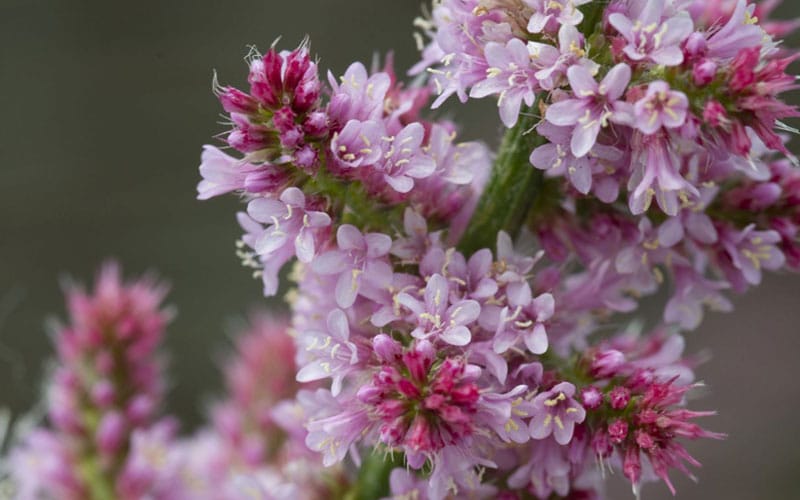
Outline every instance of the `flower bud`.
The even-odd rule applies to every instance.
[[[103,454],[109,456],[114,455],[120,448],[126,436],[126,423],[124,417],[118,412],[112,412],[103,416],[96,433],[96,440],[99,451]]]
[[[699,32],[694,32],[687,38],[685,45],[685,53],[691,57],[701,57],[707,52],[707,43],[705,35]]]
[[[597,409],[601,406],[603,399],[602,393],[596,387],[592,386],[588,386],[582,390],[581,395],[581,400],[583,405],[586,409],[593,410]]]
[[[612,443],[619,444],[623,442],[627,436],[628,432],[628,424],[623,420],[619,419],[612,422],[608,427],[608,432],[609,438]]]
[[[621,410],[625,408],[628,404],[630,400],[630,391],[626,388],[621,386],[617,386],[609,392],[608,396],[611,407],[616,410]]]
[[[597,353],[592,361],[591,370],[593,376],[599,378],[609,378],[615,376],[624,364],[625,362],[625,357],[623,353],[617,350],[609,349]]]
[[[699,86],[705,86],[709,84],[713,81],[717,74],[718,67],[716,63],[710,60],[706,59],[694,65],[692,73],[695,84]]]

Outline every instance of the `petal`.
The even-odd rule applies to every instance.
[[[544,325],[537,323],[531,331],[527,332],[523,335],[523,339],[527,348],[531,353],[539,355],[545,353],[548,348],[548,339]]]
[[[655,63],[666,66],[675,66],[680,65],[683,61],[683,54],[681,50],[678,46],[669,46],[655,51],[650,54],[650,57]]]
[[[575,127],[571,141],[571,151],[576,158],[582,157],[588,154],[596,142],[598,136],[601,128],[601,123],[599,119],[594,119],[593,121],[585,125],[579,124]]]
[[[540,322],[548,320],[553,316],[555,309],[555,301],[553,295],[549,293],[545,293],[536,297],[533,302],[534,308],[536,312],[536,321]]]
[[[315,242],[313,233],[309,230],[301,230],[295,239],[295,252],[298,259],[299,260],[304,263],[308,263],[312,261],[315,255]]]
[[[437,165],[434,159],[428,156],[422,155],[415,158],[409,167],[405,172],[405,175],[418,179],[430,177],[435,172]]]
[[[518,119],[522,101],[522,94],[515,89],[500,95],[502,96],[498,100],[499,112],[502,121],[507,128],[513,127],[516,123]]]
[[[285,189],[281,195],[280,200],[286,204],[296,206],[301,208],[305,207],[305,197],[303,193],[299,188],[294,187],[290,187]]]
[[[468,345],[471,339],[471,334],[469,329],[464,326],[456,326],[447,329],[443,332],[440,335],[441,340],[451,345],[458,346],[464,346]]]
[[[255,220],[264,223],[273,223],[275,218],[280,218],[285,216],[287,212],[286,205],[279,200],[268,198],[258,198],[249,202],[247,208],[247,212],[250,217]]]
[[[556,441],[557,442],[562,445],[567,445],[572,438],[574,427],[573,421],[560,418],[560,416],[556,422],[556,418],[554,415],[553,434]]]
[[[575,125],[584,114],[586,108],[582,100],[576,99],[567,99],[552,104],[547,108],[546,115],[546,120],[554,125],[565,126]]]
[[[597,93],[599,89],[593,75],[584,66],[574,65],[567,70],[567,76],[573,92],[579,99],[581,98],[588,97]]]
[[[343,224],[337,231],[337,243],[341,250],[366,250],[366,244],[364,238],[359,230],[355,226],[348,224]]]
[[[631,78],[631,69],[626,63],[620,63],[612,68],[604,78],[600,86],[600,93],[605,94],[609,100],[614,101],[618,100],[624,93]]]
[[[368,258],[372,259],[384,256],[388,254],[392,245],[392,240],[388,235],[380,233],[369,233],[364,237],[366,244]]]
[[[492,348],[496,354],[503,354],[515,345],[518,339],[518,335],[511,329],[504,329],[504,330],[496,334],[493,340]]]
[[[256,242],[254,250],[260,255],[265,256],[270,255],[286,244],[289,236],[284,232],[272,229],[274,230],[266,230],[264,233]]]
[[[449,300],[449,285],[447,279],[438,274],[434,274],[429,280],[425,289],[425,302],[429,313],[441,314],[446,310]]]
[[[319,274],[327,275],[339,273],[349,268],[349,260],[347,254],[344,252],[333,250],[318,256],[312,263],[312,269]]]
[[[537,148],[532,151],[529,158],[530,163],[536,168],[542,170],[547,170],[556,165],[558,158],[558,148],[555,144],[548,143]]]
[[[332,337],[340,342],[346,342],[349,338],[349,323],[347,317],[343,311],[339,309],[335,309],[329,313],[327,319],[327,323],[328,333],[330,333]]]
[[[545,411],[542,411],[534,415],[529,424],[529,430],[531,438],[540,440],[549,437],[553,431],[553,419],[551,415]]]
[[[670,248],[683,240],[684,234],[683,222],[678,218],[670,218],[659,227],[658,234],[658,240],[661,247]]]
[[[360,284],[360,275],[355,269],[349,272],[347,271],[341,273],[337,281],[335,292],[335,299],[340,308],[346,309],[352,306],[357,296]]]
[[[680,45],[694,30],[694,24],[691,18],[687,15],[678,15],[666,21],[667,28],[665,33],[661,40],[661,47]]]
[[[323,379],[331,375],[324,370],[318,361],[313,361],[300,369],[296,376],[296,381],[304,383]]]
[[[447,315],[451,321],[455,321],[456,324],[461,325],[465,325],[474,322],[479,317],[481,310],[479,303],[473,300],[465,300],[451,306],[448,310]]]
[[[584,159],[579,159],[567,168],[568,174],[571,181],[576,190],[583,194],[587,194],[591,190],[592,182],[592,172],[589,163]]]
[[[386,182],[396,191],[403,194],[407,193],[413,189],[414,183],[413,179],[409,177],[402,175],[396,176],[384,175],[383,177]]]
[[[608,21],[625,39],[630,41],[633,38],[632,33],[632,29],[633,25],[630,19],[629,19],[624,15],[620,13],[613,13],[608,17]]]

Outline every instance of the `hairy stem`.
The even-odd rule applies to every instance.
[[[505,134],[486,187],[466,231],[459,244],[459,250],[468,255],[482,248],[493,248],[499,231],[507,231],[513,238],[524,224],[530,209],[534,206],[544,183],[543,173],[530,164],[529,157],[532,150],[545,142],[544,138],[535,132],[534,127],[538,121],[534,107],[521,113],[518,123]]]

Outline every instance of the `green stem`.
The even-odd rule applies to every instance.
[[[468,255],[482,248],[493,248],[499,231],[504,230],[514,237],[523,225],[531,208],[536,202],[544,182],[543,173],[532,166],[529,161],[530,152],[546,140],[532,129],[539,120],[534,114],[535,106],[521,113],[518,123],[505,134],[492,170],[490,178],[468,227],[459,244],[459,250]]]
[[[345,500],[372,500],[389,496],[389,477],[393,468],[403,466],[403,461],[401,455],[392,453],[385,454],[376,449],[363,463],[359,471],[358,478],[353,488],[344,496]]]

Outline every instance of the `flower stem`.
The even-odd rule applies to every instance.
[[[396,467],[403,467],[402,455],[395,453],[384,453],[376,450],[363,462],[359,471],[358,478],[353,488],[345,495],[345,500],[368,500],[386,497],[390,494],[389,487],[389,477],[392,470]]]
[[[493,248],[499,231],[504,230],[514,238],[523,225],[530,209],[536,201],[544,183],[542,172],[534,168],[529,161],[529,155],[534,148],[544,143],[545,139],[535,132],[534,128],[539,119],[535,113],[536,105],[531,108],[523,111],[517,124],[506,132],[501,145],[486,187],[466,231],[459,244],[459,249],[468,255],[482,248]]]

